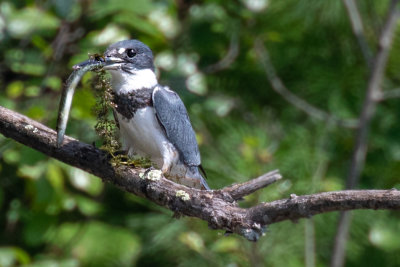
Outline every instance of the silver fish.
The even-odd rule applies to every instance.
[[[104,60],[100,57],[95,57],[88,60],[73,66],[74,70],[67,80],[66,85],[62,93],[60,101],[57,124],[57,147],[60,147],[63,141],[66,128],[69,116],[72,101],[75,89],[81,79],[86,72],[93,70],[97,70],[104,66],[105,64]]]

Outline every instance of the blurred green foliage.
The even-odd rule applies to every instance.
[[[60,91],[74,64],[88,58],[88,54],[101,53],[110,43],[127,38],[140,39],[153,49],[161,83],[170,86],[180,94],[187,107],[199,141],[204,166],[209,176],[208,183],[214,189],[255,177],[269,170],[279,168],[285,180],[246,198],[242,205],[249,206],[259,202],[288,197],[290,193],[302,194],[343,189],[354,140],[354,130],[340,128],[311,118],[289,104],[272,90],[253,49],[254,39],[259,36],[268,48],[278,73],[291,91],[316,106],[342,118],[356,118],[360,112],[369,72],[341,1],[255,0],[224,1],[214,0],[200,1],[96,0],[92,1],[62,0],[39,1],[3,0],[0,5],[0,105],[16,110],[55,129]],[[337,213],[323,214],[314,218],[315,236],[305,234],[305,219],[297,223],[285,222],[270,226],[266,236],[254,245],[237,236],[224,237],[224,232],[209,230],[204,222],[191,218],[172,219],[172,213],[145,200],[123,192],[80,170],[74,169],[0,135],[0,266],[198,266],[304,266],[306,243],[315,242],[315,251],[308,251],[316,260],[317,266],[326,266],[329,262],[337,221]],[[399,213],[384,211],[356,211],[347,249],[347,266],[398,266],[400,259],[400,226]],[[367,161],[361,180],[360,188],[400,188],[400,106],[397,98],[380,103],[371,128]],[[90,81],[94,74],[86,74],[74,99],[67,134],[86,142],[102,145],[94,130],[96,119],[92,111],[95,101]],[[377,38],[382,27],[388,1],[357,0],[364,23],[366,39],[374,52],[377,47]],[[384,90],[395,89],[400,79],[400,34],[397,30],[384,82]],[[214,66],[237,46],[237,55],[220,69]]]

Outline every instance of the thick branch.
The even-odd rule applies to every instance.
[[[64,162],[89,172],[99,177],[104,181],[112,183],[123,190],[148,199],[175,212],[188,216],[197,217],[207,222],[212,229],[221,229],[242,235],[249,240],[255,241],[263,234],[265,225],[286,220],[305,218],[324,212],[364,208],[400,210],[400,192],[396,190],[349,191],[324,193],[305,196],[293,197],[268,203],[264,203],[249,209],[239,208],[233,199],[239,196],[243,196],[265,186],[273,180],[279,179],[279,173],[273,172],[249,182],[213,191],[204,191],[186,187],[172,182],[162,177],[156,181],[138,177],[145,169],[125,166],[114,167],[109,164],[108,155],[95,147],[66,136],[62,147],[56,148],[56,132],[41,124],[13,111],[0,107],[0,132],[6,136]],[[183,197],[182,193],[187,195]]]
[[[387,209],[399,209],[400,205],[400,191],[394,189],[392,190],[350,190],[320,193],[311,195],[299,196],[295,196],[288,199],[279,200],[267,203],[260,204],[248,210],[248,214],[252,219],[264,224],[270,224],[289,219],[295,221],[302,218],[307,218],[322,213],[333,211],[342,211],[351,210],[357,207],[357,209],[381,209],[383,205]]]

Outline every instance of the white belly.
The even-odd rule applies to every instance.
[[[142,109],[137,110],[132,119],[128,120],[117,112],[116,111],[120,127],[120,132],[123,149],[127,151],[129,156],[133,156],[136,155],[144,157],[149,157],[155,166],[163,172],[166,177],[172,180],[185,185],[201,189],[206,183],[196,168],[189,168],[179,161],[179,153],[175,147],[167,139],[156,117],[153,107],[147,107]]]
[[[123,149],[128,151],[129,156],[137,155],[144,157],[149,157],[152,162],[157,165],[158,168],[163,168],[165,157],[169,158],[170,150],[176,150],[168,142],[164,133],[160,126],[155,114],[153,107],[148,107],[137,110],[132,119],[129,120],[117,113],[120,129],[121,140],[123,145]]]

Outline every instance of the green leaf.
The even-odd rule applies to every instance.
[[[50,77],[46,77],[46,79],[44,81],[44,86],[46,86],[50,88],[55,91],[60,91],[62,84],[61,78],[53,76],[48,76]]]
[[[75,199],[78,207],[81,212],[87,216],[93,216],[101,212],[102,210],[102,206],[98,203],[88,198],[80,196],[75,196]]]
[[[104,186],[102,181],[94,176],[82,170],[75,168],[70,168],[69,175],[70,180],[73,186],[78,189],[86,192],[90,194],[91,195],[95,196],[101,193]]]
[[[51,229],[51,227],[56,223],[56,218],[48,215],[44,213],[33,212],[29,214],[29,219],[25,220],[25,224],[23,230],[24,241],[30,246],[36,246],[42,244],[46,239],[46,235]]]
[[[94,221],[82,225],[69,223],[65,223],[59,227],[58,231],[54,238],[51,242],[60,246],[68,245],[72,237],[74,238],[74,242],[70,244],[72,248],[71,252],[74,257],[78,258],[83,266],[133,266],[136,259],[140,252],[140,242],[138,238],[129,231],[122,228],[108,225],[104,223]]]
[[[94,46],[105,46],[121,40],[129,39],[130,34],[124,29],[115,24],[108,24],[103,30],[99,31],[92,31],[89,35],[91,42]]]
[[[29,254],[22,249],[18,247],[0,247],[0,266],[5,267],[9,267],[23,265],[27,264],[31,261],[30,260]]]
[[[25,96],[30,97],[35,97],[39,96],[40,92],[40,87],[36,86],[30,86],[26,87],[26,88],[24,92]]]
[[[7,86],[6,90],[8,97],[12,98],[16,98],[22,95],[24,89],[24,85],[22,81],[14,81]]]
[[[71,117],[78,119],[78,120],[91,118],[92,119],[94,118],[92,110],[96,102],[94,97],[93,94],[89,88],[83,88],[85,89],[78,90],[76,91],[71,109]]]
[[[369,233],[369,239],[372,244],[378,247],[387,251],[393,251],[391,252],[398,251],[400,248],[400,240],[398,237],[398,232],[400,227],[396,227],[397,229],[390,227],[387,226],[389,225],[379,225],[372,227],[372,228]]]
[[[122,11],[127,12],[133,14],[139,14],[144,15],[151,11],[154,5],[151,1],[145,0],[126,1],[124,0],[99,0],[94,2],[91,6],[91,10],[93,13],[93,18],[98,19],[110,15],[114,13],[118,13]]]
[[[27,35],[31,34],[35,31],[42,30],[55,30],[59,26],[60,22],[58,18],[54,16],[35,7],[26,7],[19,10],[15,10],[6,18],[8,22],[7,25],[7,29],[11,36],[15,38],[26,38]]]
[[[46,156],[42,153],[29,147],[25,146],[21,146],[20,152],[21,154],[20,163],[23,164],[33,165],[37,164],[44,164],[47,159],[47,156]],[[39,163],[40,161],[44,161],[40,163]]]
[[[46,170],[47,164],[43,162],[40,162],[40,163],[33,165],[21,165],[18,169],[18,175],[21,177],[32,179],[34,179],[35,180],[40,178]]]
[[[162,40],[164,39],[163,35],[159,29],[152,23],[145,19],[138,16],[137,16],[133,19],[131,13],[127,12],[123,12],[116,17],[115,16],[114,21],[118,23],[127,25],[133,28],[138,31],[149,35],[154,38],[156,38]]]
[[[80,265],[78,260],[73,258],[71,259],[59,259],[55,260],[49,259],[41,259],[33,263],[28,265],[24,265],[24,267],[79,267]]]
[[[218,240],[213,244],[212,249],[212,250],[216,252],[220,252],[227,253],[236,251],[240,249],[240,244],[238,239],[234,237],[225,237]]]
[[[42,211],[47,209],[47,208],[53,204],[53,200],[55,199],[55,192],[53,188],[49,182],[45,177],[40,177],[39,179],[35,180],[30,183],[29,191],[28,191],[33,199],[33,204],[30,208],[38,211]],[[43,174],[45,170],[44,168],[43,172]]]
[[[179,237],[179,240],[186,245],[191,249],[199,253],[203,253],[205,249],[204,242],[201,236],[195,232],[184,232],[186,233],[182,233]]]
[[[20,152],[14,149],[7,149],[2,153],[2,157],[6,163],[11,164],[13,164],[18,163],[21,158],[21,156]]]
[[[62,169],[59,165],[59,163],[54,160],[52,160],[48,162],[46,172],[46,177],[49,182],[52,186],[55,191],[62,193],[64,188],[64,178],[62,173]]]

